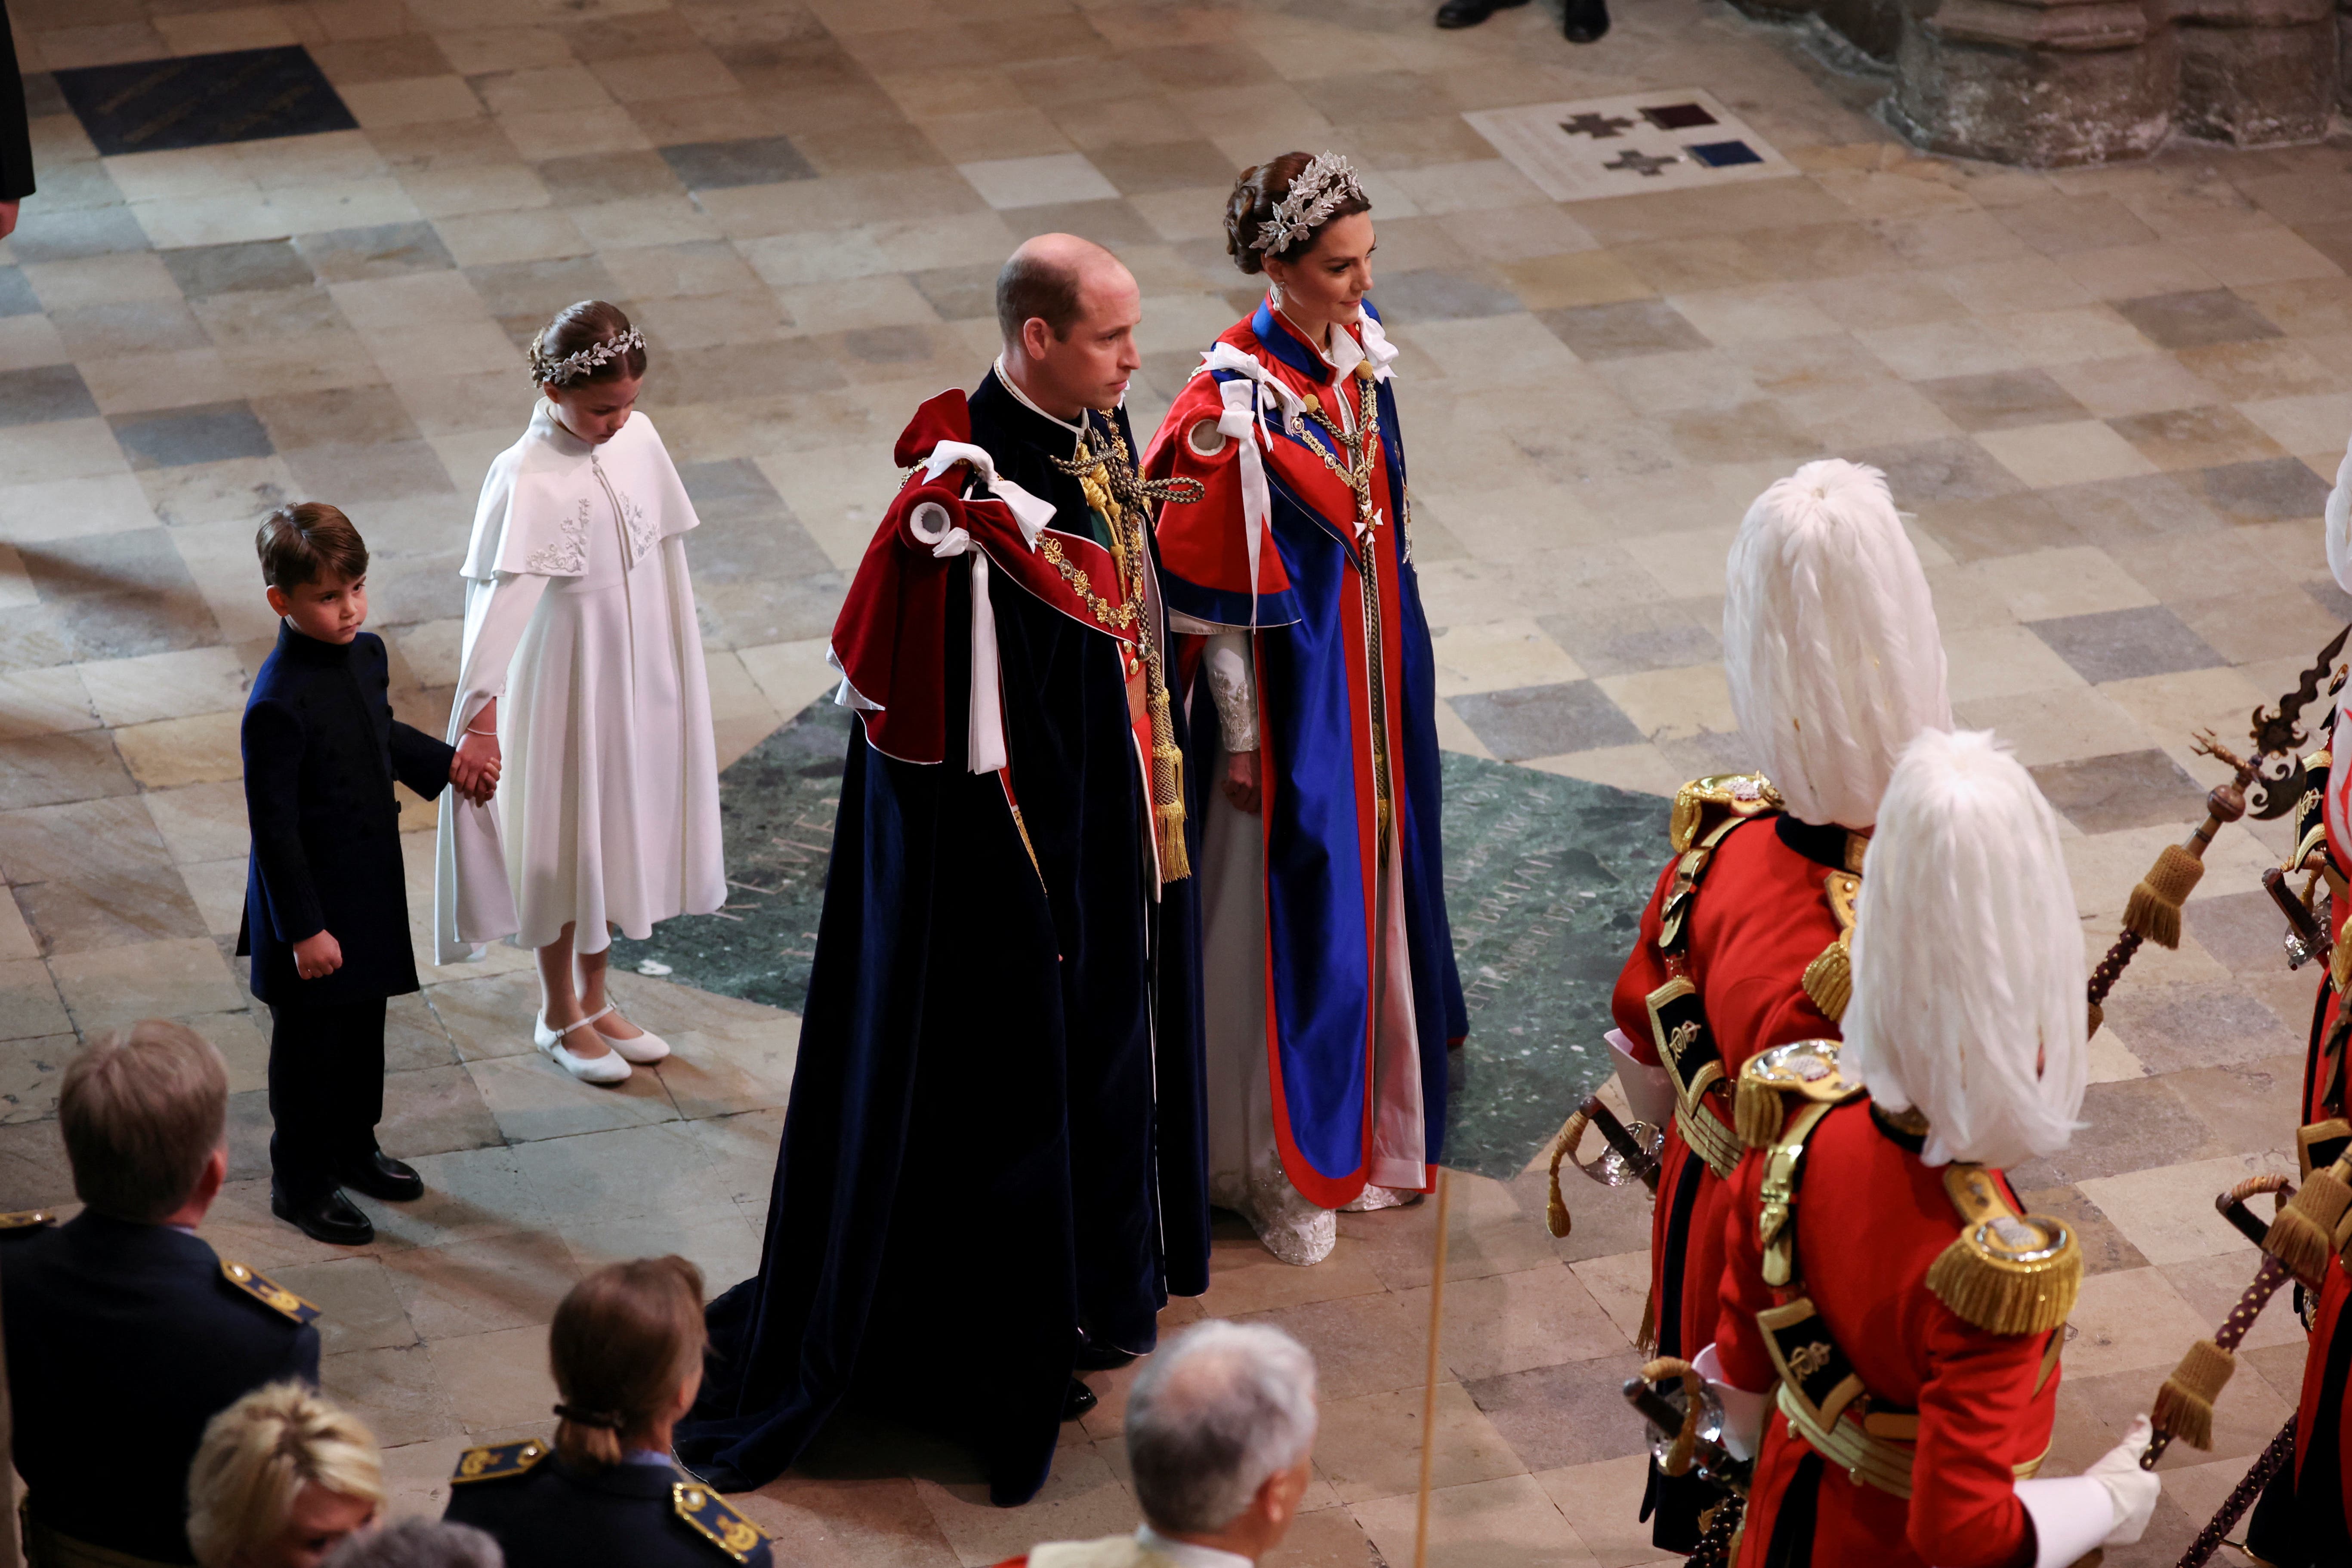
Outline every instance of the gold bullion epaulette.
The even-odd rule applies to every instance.
[[[1777,789],[1762,774],[1725,774],[1702,777],[1686,783],[1677,791],[1670,819],[1670,840],[1675,853],[1685,852],[1727,819],[1778,814],[1785,805]]]
[[[1830,1039],[1806,1039],[1769,1047],[1752,1056],[1742,1068],[1735,1092],[1735,1124],[1742,1142],[1750,1149],[1768,1149],[1780,1141],[1790,1102],[1835,1104],[1860,1095],[1863,1088],[1843,1078],[1839,1064],[1840,1041]]]
[[[765,1532],[734,1509],[713,1489],[698,1481],[681,1480],[672,1487],[675,1512],[699,1534],[738,1563],[765,1563],[770,1559]]]
[[[460,1484],[507,1479],[525,1474],[548,1456],[550,1447],[541,1440],[531,1439],[513,1443],[471,1447],[462,1454],[451,1476],[452,1483]]]
[[[54,1212],[44,1208],[0,1214],[0,1237],[27,1235],[56,1225],[57,1217]]]
[[[1852,994],[1851,948],[1861,877],[1850,871],[1832,870],[1825,879],[1824,892],[1840,929],[1838,937],[1808,964],[1801,978],[1801,986],[1826,1019],[1840,1024]]]
[[[223,1258],[220,1263],[221,1274],[234,1288],[299,1324],[308,1325],[322,1315],[320,1308],[279,1285],[245,1264]]]
[[[1994,1334],[2020,1335],[2049,1331],[2064,1323],[2075,1303],[2082,1278],[2082,1257],[2076,1237],[2063,1222],[2049,1215],[2018,1214],[2006,1198],[1995,1175],[1979,1164],[1953,1163],[1945,1169],[1946,1192],[1964,1222],[1962,1231],[1930,1267],[1925,1283],[1960,1319]]]

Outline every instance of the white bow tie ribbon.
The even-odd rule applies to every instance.
[[[1220,433],[1241,443],[1240,462],[1246,557],[1250,580],[1251,609],[1250,629],[1254,635],[1259,623],[1260,566],[1264,538],[1271,519],[1271,496],[1261,446],[1270,451],[1273,438],[1265,426],[1269,405],[1289,433],[1303,436],[1304,398],[1274,376],[1263,363],[1229,343],[1219,341],[1203,357],[1200,373],[1231,372],[1232,378],[1219,383],[1223,409],[1216,421]]]

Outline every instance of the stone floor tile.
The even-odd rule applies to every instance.
[[[1470,1383],[1465,1386],[1484,1415],[1511,1446],[1513,1452],[1538,1474],[1558,1468],[1598,1464],[1647,1453],[1650,1442],[1645,1423],[1625,1404],[1621,1387],[1643,1364],[1642,1355],[1628,1349],[1624,1353],[1528,1370]]]
[[[2210,1333],[2212,1327],[2159,1271],[2153,1268],[2086,1277],[2071,1323],[2074,1330],[2063,1353],[2068,1382],[2093,1379],[2106,1373],[2146,1373],[2150,1393],[2191,1342]]]
[[[1652,1542],[1650,1525],[1639,1519],[1649,1474],[1646,1455],[1630,1456],[1539,1472],[1534,1478],[1570,1522],[1586,1549],[1604,1568],[1675,1561],[1671,1557],[1663,1558]]]
[[[210,937],[200,936],[131,943],[57,955],[48,961],[61,996],[79,1030],[85,1033],[134,1022],[141,1018],[238,1010],[244,1004],[219,948]]]
[[[1965,430],[1976,431],[2060,423],[2079,418],[2084,412],[2081,405],[2044,371],[2028,369],[1986,374],[1926,380],[1913,384]]]
[[[1428,1562],[1436,1568],[1462,1568],[1503,1563],[1557,1564],[1561,1568],[1586,1568],[1598,1563],[1544,1490],[1530,1476],[1514,1476],[1484,1482],[1454,1486],[1432,1492]],[[1353,1505],[1351,1510],[1387,1561],[1412,1560],[1417,1508],[1412,1497],[1391,1497]]]
[[[1623,1336],[1572,1272],[1563,1266],[1546,1267],[1449,1283],[1446,1293],[1446,1364],[1456,1376],[1473,1380],[1536,1366],[1613,1353],[1626,1343]]]
[[[347,1409],[364,1411],[371,1431],[385,1448],[475,1430],[460,1419],[428,1347],[418,1343],[405,1347],[364,1350],[322,1358],[320,1374],[321,1392]],[[480,1368],[468,1364],[463,1369],[467,1373],[497,1373],[498,1368]]]
[[[1238,1316],[1381,1292],[1386,1289],[1361,1243],[1344,1236],[1325,1261],[1307,1269],[1279,1262],[1265,1251],[1247,1227],[1236,1219],[1229,1226],[1221,1220],[1213,1237],[1210,1262],[1210,1289],[1201,1300],[1212,1316]]]
[[[2073,1230],[2083,1251],[2085,1276],[2146,1267],[2148,1262],[2098,1205],[2075,1186],[2032,1187],[2019,1184],[2015,1186],[2021,1207],[2027,1213],[2047,1215],[2062,1220]]]
[[[467,1432],[476,1432],[544,1421],[549,1407],[560,1398],[548,1366],[545,1325],[534,1325],[427,1342],[424,1348],[451,1413]]]
[[[1450,705],[1496,757],[1512,760],[1636,743],[1647,738],[1593,681],[1577,681],[1470,695],[1453,700]]]
[[[961,1562],[918,1494],[916,1482],[904,1477],[815,1479],[789,1474],[752,1493],[736,1495],[730,1500],[747,1516],[789,1547],[795,1560],[810,1568],[961,1568]]]
[[[2198,471],[2193,478],[2205,500],[2231,523],[2262,522],[2318,515],[2325,503],[2328,485],[2302,462],[2289,457],[2215,466]]]
[[[2002,598],[2016,619],[2031,624],[2054,619],[2117,615],[2157,608],[2148,591],[2122,570],[2104,551],[2085,545],[2061,549],[2049,549],[1980,560],[1969,568],[1971,574]],[[2096,679],[2114,679],[2137,671],[2115,668]],[[2141,623],[2117,622],[2119,637]],[[2087,622],[2086,634],[2097,632],[2105,623]]]
[[[2152,1265],[2176,1265],[2213,1258],[2238,1258],[2248,1263],[2243,1276],[2252,1278],[2251,1263],[2258,1262],[2245,1238],[2217,1214],[2213,1196],[2249,1176],[2268,1173],[2296,1176],[2292,1160],[2273,1153],[2268,1156],[2231,1156],[2084,1180],[2076,1184]],[[2252,1205],[2263,1218],[2269,1218],[2269,1204]]]
[[[240,777],[239,712],[226,711],[184,719],[163,720],[114,731],[113,739],[124,763],[142,786],[157,790]]]
[[[656,1073],[641,1071],[608,1089],[582,1084],[535,1052],[531,1056],[470,1060],[466,1068],[502,1135],[510,1142],[562,1138],[676,1120],[678,1113]]]
[[[2279,329],[2247,303],[2225,289],[2215,289],[2149,296],[2116,301],[2115,308],[2158,348],[2177,349],[2277,336]]]
[[[1349,1504],[1402,1495],[1408,1501],[1418,1482],[1421,1462],[1423,1390],[1415,1387],[1323,1402],[1316,1451],[1317,1472]],[[1440,1488],[1525,1474],[1527,1468],[1459,1383],[1446,1382],[1437,1388],[1436,1448],[1433,1480]]]
[[[2183,1298],[2217,1327],[2229,1318],[2263,1259],[2260,1252],[2242,1237],[2237,1249],[2162,1266],[2162,1271]],[[2245,1352],[2277,1346],[2290,1347],[2298,1355],[2310,1345],[2309,1336],[2293,1311],[2292,1291],[2282,1291],[2274,1310],[2264,1310],[2242,1342]],[[2272,1206],[2268,1199],[2257,1199],[2250,1207],[2267,1220]]]
[[[280,1267],[270,1271],[271,1279],[321,1309],[320,1322],[322,1355],[332,1356],[352,1352],[404,1348],[418,1343],[421,1336],[412,1325],[394,1288],[394,1279],[376,1257],[352,1257],[321,1263]]]
[[[1979,431],[1974,438],[2011,472],[2035,488],[2068,482],[2121,479],[2154,472],[2156,465],[2108,426],[2092,419],[2067,423]]]
[[[2089,1125],[2077,1131],[2066,1150],[2013,1169],[2009,1176],[2019,1190],[2072,1184],[2079,1187],[2096,1179],[2221,1155],[2219,1142],[2166,1083],[2150,1079],[2093,1085],[2086,1090],[2082,1119]]]
[[[1547,328],[1582,360],[1604,360],[1656,353],[1707,349],[1712,342],[1670,303],[1663,300],[1644,299],[1541,310],[1539,318]]]
[[[2045,765],[2033,770],[2035,781],[2053,807],[2087,834],[2177,821],[2202,800],[2204,790],[2163,752],[2152,749]]]
[[[16,1037],[18,990],[12,986],[0,991],[0,1017],[7,1020],[9,1037],[0,1046],[0,1121],[14,1123],[54,1119],[63,1070],[80,1047],[52,994],[47,1005],[56,1016],[52,1027],[65,1031],[29,1037]],[[0,963],[0,976],[16,965]]]
[[[548,1322],[560,1300],[582,1275],[569,1249],[552,1234],[533,1231],[438,1247],[410,1248],[385,1253],[381,1268],[386,1287],[416,1338],[437,1342]]]
[[[1309,1303],[1257,1315],[1250,1321],[1267,1322],[1293,1335],[1316,1356],[1319,1398],[1327,1402],[1420,1387],[1426,1374],[1428,1315],[1392,1290]]]

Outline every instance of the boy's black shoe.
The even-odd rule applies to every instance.
[[[330,1187],[304,1201],[292,1203],[274,1182],[271,1190],[271,1213],[292,1224],[314,1239],[335,1246],[362,1246],[373,1241],[375,1234],[371,1221],[346,1198],[340,1189]]]
[[[1443,29],[1456,29],[1478,25],[1486,21],[1495,10],[1512,8],[1524,4],[1527,0],[1444,0],[1434,17],[1434,25]]]
[[[1135,1353],[1122,1350],[1107,1342],[1082,1336],[1074,1363],[1075,1369],[1080,1373],[1114,1370],[1127,1366],[1138,1359]]]
[[[1071,1377],[1066,1391],[1061,1417],[1065,1422],[1076,1420],[1096,1408],[1099,1402],[1098,1397],[1086,1384],[1076,1377]]]
[[[338,1173],[341,1185],[380,1200],[391,1202],[409,1202],[421,1196],[425,1189],[421,1177],[413,1168],[376,1149],[363,1158],[346,1165]]]
[[[1605,0],[1565,0],[1563,31],[1568,41],[1577,44],[1587,44],[1596,41],[1609,31],[1611,21]]]

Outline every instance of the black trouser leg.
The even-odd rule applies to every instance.
[[[268,1066],[268,1100],[274,1125],[271,1144],[272,1176],[282,1194],[295,1202],[337,1184],[337,1170],[375,1150],[374,1130],[383,1113],[386,1003],[381,999],[322,1007],[271,1006],[273,1026]]]

